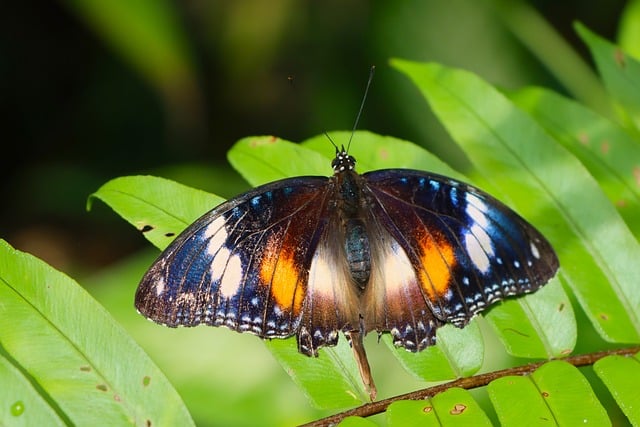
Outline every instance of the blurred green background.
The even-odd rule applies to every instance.
[[[225,152],[236,140],[249,135],[273,134],[294,142],[328,130],[351,129],[372,63],[378,70],[359,127],[417,142],[464,172],[466,161],[435,120],[413,86],[387,65],[389,57],[438,62],[469,69],[497,86],[509,89],[538,84],[576,97],[597,110],[597,98],[590,98],[591,76],[584,66],[590,62],[571,25],[576,19],[608,39],[615,40],[625,0],[575,1],[442,0],[422,1],[258,1],[146,0],[128,1],[72,0],[34,1],[5,3],[0,26],[0,117],[3,133],[0,235],[16,248],[30,252],[79,280],[122,322],[173,381],[200,425],[247,425],[259,413],[266,424],[301,422],[322,413],[312,409],[257,339],[209,328],[173,331],[151,325],[135,313],[132,302],[138,278],[157,254],[135,230],[98,202],[89,213],[85,209],[86,198],[107,180],[121,175],[155,174],[228,197],[248,188],[226,163]],[[374,352],[371,363],[390,368],[376,375],[391,377],[386,393],[408,391],[418,386],[391,357]],[[582,58],[565,53],[570,45]],[[291,407],[286,418],[279,408]]]

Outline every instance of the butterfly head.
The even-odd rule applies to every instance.
[[[336,146],[336,156],[331,163],[334,173],[337,173],[355,169],[355,163],[356,161],[354,157],[348,154],[343,145],[339,150]]]

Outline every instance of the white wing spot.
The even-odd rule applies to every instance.
[[[531,252],[534,258],[539,259],[540,259],[540,253],[536,245],[532,242],[530,242],[530,246]]]
[[[165,284],[166,286],[165,278],[161,276],[157,281],[155,285],[155,290],[156,296],[159,296],[163,294],[165,290]]]
[[[465,247],[472,261],[478,270],[483,273],[487,273],[490,267],[490,262],[489,257],[493,257],[494,253],[493,245],[490,237],[480,225],[481,224],[475,223],[465,235]]]
[[[220,286],[220,293],[225,298],[232,298],[237,292],[241,285],[243,276],[243,270],[241,261],[239,255],[234,255],[229,258]]]
[[[493,257],[494,255],[493,243],[490,237],[482,227],[478,224],[474,224],[471,228],[470,232],[475,236],[481,246],[489,257]]]
[[[484,228],[488,228],[489,224],[486,216],[484,212],[487,212],[487,207],[483,201],[479,197],[474,194],[470,193],[466,193],[465,198],[467,202],[466,208],[466,212],[474,221],[477,224]]]
[[[210,223],[206,228],[204,232],[204,236],[210,240],[207,246],[207,253],[211,256],[215,256],[219,249],[224,246],[228,236],[228,234],[225,228],[225,221],[224,217],[220,216]]]
[[[226,247],[222,247],[218,251],[213,260],[210,267],[211,278],[212,282],[217,282],[225,271],[225,267],[227,266],[227,262],[230,261],[230,251]]]
[[[488,272],[490,267],[490,262],[486,252],[482,245],[481,241],[471,232],[466,232],[464,240],[466,250],[473,263],[480,272],[484,274]]]

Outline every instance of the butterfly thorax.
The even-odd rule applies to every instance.
[[[344,151],[339,152],[333,162],[336,184],[336,190],[338,194],[336,206],[339,212],[345,253],[349,272],[353,280],[360,289],[364,289],[369,281],[371,269],[371,261],[370,244],[362,208],[364,200],[362,192],[363,187],[360,183],[361,177],[354,171],[355,159]]]

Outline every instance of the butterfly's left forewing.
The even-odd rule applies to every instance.
[[[312,265],[334,267],[335,256],[316,251],[321,239],[326,238],[328,179],[320,177],[305,177],[285,180],[263,186],[224,203],[200,218],[175,239],[144,276],[136,293],[136,306],[141,313],[152,320],[170,326],[194,326],[200,324],[228,327],[239,332],[249,332],[265,338],[292,336],[298,332],[304,313],[313,313],[312,305],[328,305],[320,300],[313,302],[313,294],[308,292],[309,272]],[[327,337],[337,324],[335,306],[331,304],[334,310],[323,317],[316,316],[314,320]],[[315,354],[315,345],[323,344],[316,340],[306,354]]]

